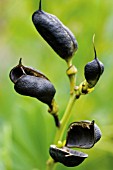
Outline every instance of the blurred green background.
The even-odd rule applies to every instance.
[[[69,96],[69,83],[68,78],[65,73],[67,68],[66,64],[49,46],[40,36],[33,25],[31,18],[33,13],[38,7],[38,0],[18,0],[20,1],[12,0],[0,1],[0,170],[45,170],[45,165],[49,155],[48,153],[49,145],[52,144],[54,136],[56,130],[52,116],[49,115],[47,111],[48,107],[35,99],[18,95],[14,90],[11,82],[9,78],[9,72],[13,66],[17,65],[20,57],[22,57],[24,65],[31,66],[43,72],[53,83],[57,91],[55,98],[59,105],[59,113],[61,118],[64,112]],[[95,120],[100,127],[102,132],[102,138],[92,149],[82,151],[89,154],[89,158],[84,161],[80,166],[73,168],[67,168],[60,164],[58,164],[56,170],[79,169],[77,170],[112,170],[113,166],[113,91],[112,93],[113,85],[113,5],[113,1],[111,0],[64,0],[58,0],[54,1],[50,0],[42,0],[43,8],[46,11],[55,15],[67,26],[68,26],[75,35],[79,44],[79,48],[74,57],[73,62],[78,69],[77,80],[78,85],[84,78],[84,65],[88,62],[92,60],[94,56],[93,52],[92,39],[94,32],[95,34],[95,44],[98,56],[105,66],[105,71],[98,83],[93,93],[82,97],[78,100],[73,109],[73,116],[69,122],[80,120]]]

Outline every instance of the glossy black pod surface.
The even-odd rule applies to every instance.
[[[88,149],[94,146],[94,145],[101,137],[101,133],[100,128],[93,122],[95,121],[89,121],[85,120],[87,121],[74,122],[70,124],[67,135],[66,142],[66,146],[72,148],[70,147],[75,148],[73,147],[80,148],[86,148]]]
[[[49,81],[45,79],[40,77],[36,77],[28,75],[24,75],[20,78],[19,78],[17,82],[15,83],[14,88],[16,91],[18,93],[22,95],[33,97],[34,97],[43,102],[49,105],[50,105],[54,95],[55,91],[55,89],[53,92],[53,86]]]
[[[51,156],[54,160],[55,162],[59,162],[63,164],[68,167],[72,167],[77,166],[83,162],[84,160],[84,159],[88,157],[88,155],[82,152],[73,150],[66,147],[61,148],[57,148],[55,145],[51,145],[49,151],[49,152]]]
[[[98,60],[96,53],[95,47],[94,46],[95,57],[93,61],[92,59],[92,61],[87,63],[84,68],[84,74],[86,79],[88,83],[90,88],[94,87],[98,81],[104,70],[104,66],[102,62]]]
[[[39,71],[34,69],[30,67],[23,66],[20,60],[18,65],[11,70],[10,73],[10,78],[14,84],[14,88],[16,91],[18,93],[22,95],[38,98],[37,99],[44,103],[49,104],[47,105],[51,106],[52,98],[53,100],[56,91],[54,87],[47,77]]]
[[[78,46],[77,42],[72,32],[65,26],[63,24],[57,17],[53,15],[43,11],[41,8],[41,2],[40,0],[40,5],[39,10],[33,13],[32,18],[32,20],[36,28],[39,33],[52,48],[60,57],[66,60],[70,59],[73,55],[76,50],[77,50]]]

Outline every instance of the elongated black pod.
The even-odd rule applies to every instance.
[[[41,8],[41,0],[40,1],[39,10],[38,10],[32,14],[32,20],[36,28],[39,33],[52,48],[59,56],[67,61],[72,57],[74,53],[77,49],[78,47],[77,42],[72,32],[65,26],[63,24],[57,17],[53,15],[43,11]]]
[[[88,149],[94,146],[95,143],[100,140],[101,136],[101,132],[99,127],[93,122],[95,121],[89,121],[85,120],[87,121],[74,122],[70,124],[67,135],[66,142],[66,147],[75,148],[73,147],[82,148],[86,148]]]
[[[87,82],[88,82],[90,88],[94,87],[98,81],[104,70],[104,66],[102,62],[98,60],[96,53],[96,50],[94,45],[94,49],[95,57],[93,61],[89,62],[85,65],[84,72],[85,77]]]
[[[14,84],[14,88],[16,91],[18,93],[22,95],[38,98],[37,99],[44,103],[48,104],[49,106],[50,107],[56,91],[54,87],[47,77],[39,71],[34,69],[30,67],[23,66],[20,58],[19,64],[10,71],[10,78],[11,80]]]
[[[88,155],[82,152],[73,150],[66,147],[60,148],[56,147],[55,145],[51,145],[49,151],[49,152],[51,156],[54,160],[55,162],[59,162],[63,164],[68,167],[73,167],[77,166],[82,163],[85,159],[86,157],[87,159]]]

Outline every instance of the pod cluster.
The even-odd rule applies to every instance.
[[[39,9],[35,12],[34,12],[32,16],[32,20],[34,24],[36,29],[39,33],[44,39],[52,48],[59,56],[67,61],[71,58],[76,50],[77,50],[78,46],[76,39],[72,32],[55,16],[46,12],[44,12],[41,8],[41,0],[40,0]]]
[[[39,71],[33,68],[22,65],[21,59],[20,58],[19,64],[10,71],[10,78],[11,80],[14,84],[14,88],[16,92],[22,95],[28,96],[36,98],[42,102],[45,103],[51,108],[51,104],[53,99],[56,92],[56,91],[53,85],[46,76]]]
[[[49,149],[50,156],[54,159],[55,162],[59,162],[63,164],[68,167],[72,167],[77,166],[83,162],[88,156],[88,154],[78,151],[71,149],[73,148],[90,149],[100,140],[101,136],[101,132],[99,128],[94,121],[88,121],[84,121],[74,122],[70,124],[67,133],[65,145],[59,147],[56,145],[51,145]],[[41,0],[40,0],[39,5],[39,9],[33,13],[32,18],[33,23],[35,27],[38,32],[43,38],[59,56],[67,62],[71,60],[74,54],[78,48],[78,44],[76,39],[72,32],[55,16],[43,11],[41,7]],[[14,84],[14,88],[16,92],[22,95],[36,98],[40,101],[47,104],[52,111],[53,111],[53,115],[57,126],[59,127],[60,123],[58,118],[56,114],[54,114],[55,110],[52,110],[52,104],[56,91],[53,85],[50,81],[44,74],[37,70],[31,67],[24,66],[20,58],[19,64],[13,68],[10,72],[10,79]],[[104,70],[104,66],[97,57],[96,52],[95,45],[94,50],[95,56],[94,60],[86,64],[84,68],[84,72],[85,78],[88,84],[88,88],[94,87],[98,81]]]
[[[71,149],[69,148],[81,148],[88,149],[93,147],[95,143],[99,141],[101,137],[101,133],[100,128],[96,125],[94,121],[89,121],[85,120],[85,121],[74,122],[70,124],[69,128],[68,129],[65,146],[63,146],[60,148],[55,145],[51,145],[49,151],[49,152],[51,156],[54,160],[55,162],[59,162],[63,164],[68,167],[72,167],[77,166],[83,162],[88,156],[89,155],[82,152]]]

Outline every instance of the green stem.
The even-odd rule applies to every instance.
[[[77,72],[77,68],[73,65],[72,66],[72,61],[70,60],[71,61],[67,63],[68,67],[67,71],[66,72],[69,78],[70,82],[70,94],[73,94],[74,92],[75,85],[76,83],[76,76],[75,76]]]
[[[55,136],[54,144],[56,144],[57,146],[59,140],[60,141],[61,141],[65,130],[66,129],[66,125],[67,125],[71,115],[71,111],[73,107],[73,105],[76,99],[75,94],[74,93],[70,95],[70,98],[66,109],[62,119],[61,122],[60,128],[58,128]],[[45,170],[53,170],[54,168],[55,163],[54,162],[52,158],[50,157],[47,162],[47,169]]]
[[[57,128],[57,131],[55,136],[54,143],[55,144],[57,145],[58,143],[58,141],[62,141],[63,135],[69,120],[71,116],[71,111],[73,107],[74,103],[76,99],[76,95],[74,91],[75,84],[76,80],[75,73],[76,75],[77,69],[76,70],[75,66],[72,65],[72,60],[71,60],[67,62],[68,67],[67,74],[69,78],[70,82],[70,96],[69,101],[64,114],[62,118],[61,123],[59,128]],[[55,168],[55,164],[54,160],[50,157],[47,162],[47,169],[45,170],[53,170]]]
[[[59,129],[57,129],[56,137],[55,138],[54,143],[57,144],[57,142],[62,140],[63,135],[67,124],[71,116],[71,111],[73,107],[73,105],[76,99],[75,96],[74,92],[73,94],[70,95],[70,98],[66,109],[62,119],[61,121],[61,125]]]
[[[55,164],[54,160],[50,157],[47,162],[47,165],[46,170],[54,170],[55,166]]]

